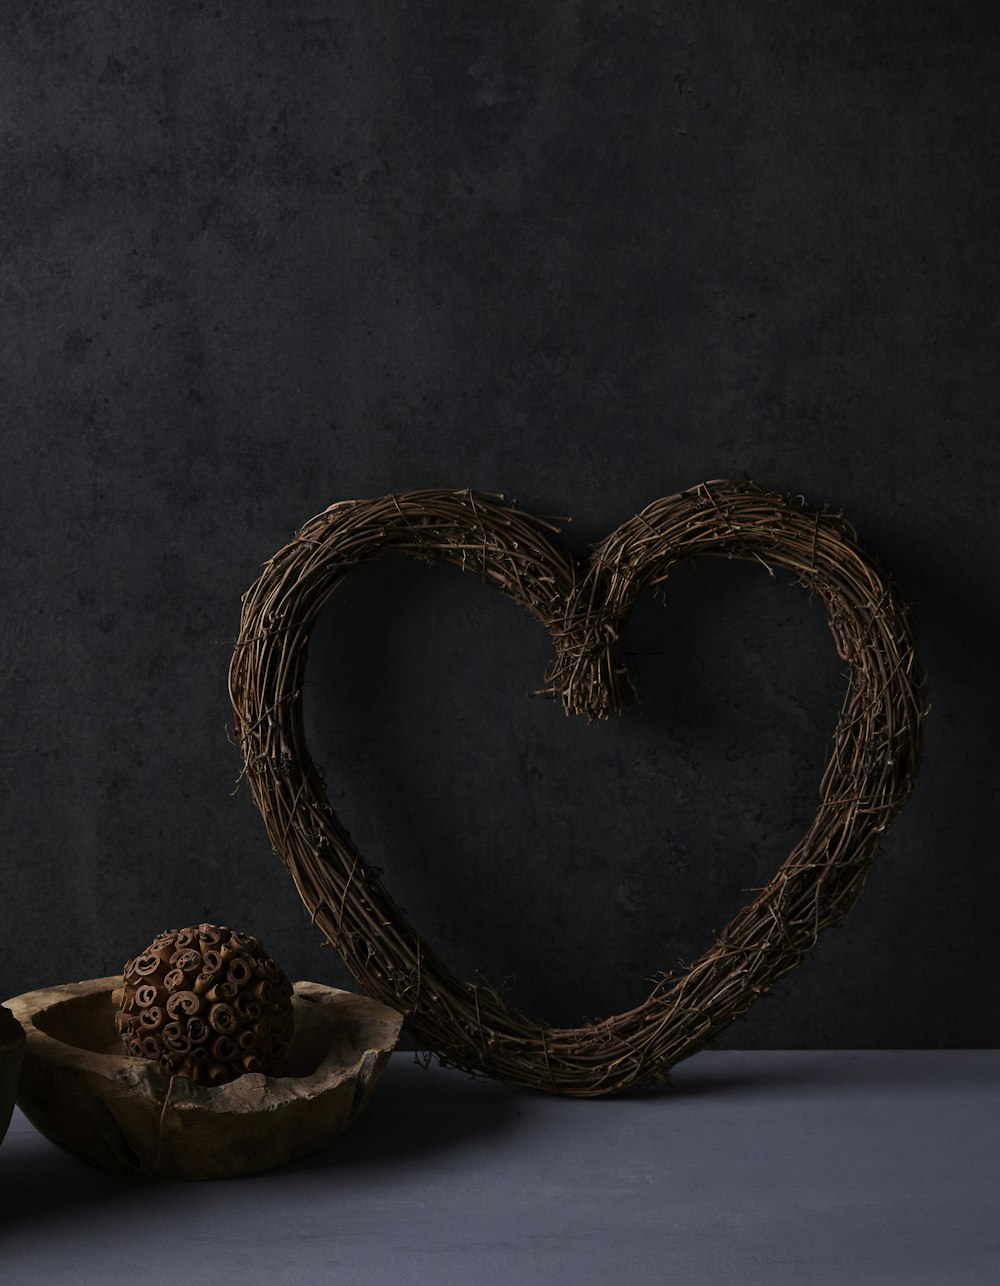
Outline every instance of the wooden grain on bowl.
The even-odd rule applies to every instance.
[[[108,977],[27,993],[6,1002],[25,1030],[26,1045],[17,1103],[44,1136],[94,1166],[161,1177],[196,1179],[230,1177],[264,1170],[329,1145],[362,1111],[399,1035],[402,1018],[396,1011],[367,997],[309,982],[295,983],[293,998],[295,1029],[289,1048],[275,1074],[247,1073],[221,1086],[199,1085],[151,1061],[125,1054],[115,1027],[112,992],[121,979]]]

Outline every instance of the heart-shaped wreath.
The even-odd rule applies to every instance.
[[[824,928],[840,921],[857,898],[884,831],[910,794],[921,756],[926,680],[904,600],[842,515],[817,510],[749,482],[711,481],[654,502],[595,547],[582,565],[550,540],[553,523],[521,513],[501,498],[466,491],[428,490],[333,504],[272,558],[245,597],[229,685],[246,775],[275,852],[289,869],[309,914],[367,992],[404,1012],[411,1029],[441,1061],[515,1085],[583,1096],[611,1093],[644,1081],[665,1080],[672,1065],[696,1052],[802,960]],[[509,1006],[493,987],[461,980],[420,936],[355,846],[330,805],[305,742],[301,698],[309,632],[331,594],[358,564],[393,552],[474,572],[528,609],[549,630],[556,650],[542,689],[571,713],[604,720],[634,692],[619,640],[637,594],[664,581],[679,562],[702,555],[747,559],[791,570],[803,585],[823,599],[839,656],[850,666],[849,684],[822,780],[816,818],[773,878],[686,971],[661,975],[643,1004],[627,1012],[575,1028],[545,1027]]]

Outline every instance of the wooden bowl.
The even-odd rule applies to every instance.
[[[26,1045],[17,1103],[34,1126],[49,1139],[94,1166],[170,1178],[200,1179],[232,1177],[270,1168],[331,1144],[363,1109],[400,1033],[401,1014],[370,998],[309,982],[295,983],[293,996],[294,1036],[276,1074],[247,1073],[224,1085],[204,1086],[170,1073],[159,1064],[125,1054],[116,1029],[111,993],[121,979],[109,977],[26,993],[6,1002],[25,1030]]]
[[[8,1009],[0,1005],[0,1142],[2,1142],[9,1125],[16,1097],[26,1038],[24,1030]]]

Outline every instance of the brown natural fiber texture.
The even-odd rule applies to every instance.
[[[112,993],[117,1028],[127,1054],[159,1062],[168,1071],[200,1084],[222,1085],[248,1072],[273,1073],[286,1051],[293,1032],[292,985],[255,936],[218,925],[205,923],[161,932],[145,950],[124,965],[121,985]]]
[[[311,521],[271,559],[245,597],[229,685],[246,775],[276,853],[288,867],[309,913],[360,983],[374,996],[404,1012],[412,1030],[441,1061],[516,1085],[585,1097],[611,1093],[639,1083],[666,1079],[672,1065],[696,1052],[802,960],[823,929],[840,921],[857,898],[884,831],[910,794],[921,753],[926,681],[904,600],[844,518],[747,482],[711,481],[654,502],[596,546],[583,566],[551,542],[554,522],[521,514],[501,497],[434,489],[335,504]],[[330,806],[304,738],[301,697],[309,632],[328,599],[355,566],[393,551],[475,573],[527,608],[551,633],[556,652],[542,691],[560,699],[566,712],[604,720],[634,693],[619,641],[623,625],[639,592],[662,584],[680,562],[702,555],[755,560],[767,569],[786,568],[823,600],[839,656],[849,665],[849,683],[821,786],[817,815],[777,873],[690,968],[659,977],[644,1003],[627,1012],[575,1028],[547,1028],[509,1006],[493,988],[459,979],[409,923]]]

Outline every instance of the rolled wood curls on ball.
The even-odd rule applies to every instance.
[[[193,927],[161,933],[142,953],[124,965],[122,986],[113,992],[118,1032],[129,1055],[158,1061],[171,1072],[203,1084],[223,1084],[247,1072],[267,1073],[275,1069],[290,1042],[293,1026],[291,984],[256,937],[205,922]]]

